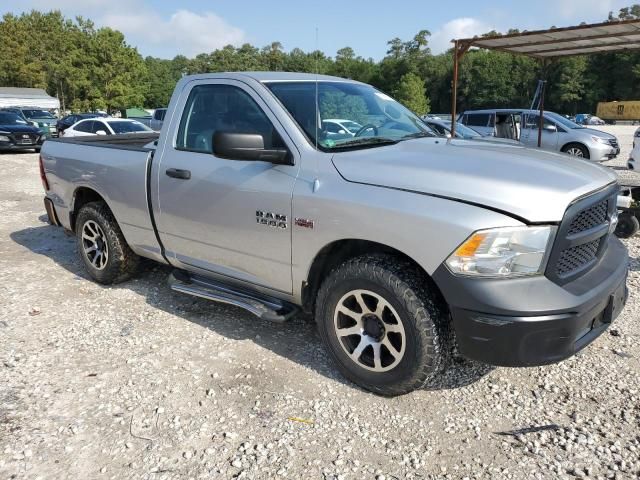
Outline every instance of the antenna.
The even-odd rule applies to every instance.
[[[316,25],[316,36],[315,40],[316,46],[315,71],[315,144],[316,150],[315,155],[316,159],[315,164],[315,178],[313,184],[313,191],[314,193],[320,188],[320,182],[318,177],[319,169],[318,139],[319,133],[319,123],[320,119],[319,102],[319,40],[318,28]]]
[[[316,151],[318,148],[319,121],[320,112],[319,111],[319,96],[318,87],[319,65],[319,40],[318,27],[316,27],[315,32],[316,37],[315,40],[316,45],[315,66],[315,143]]]

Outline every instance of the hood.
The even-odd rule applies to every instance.
[[[398,144],[338,153],[332,159],[334,165],[343,178],[347,181],[430,194],[481,205],[506,212],[531,222],[557,222],[561,220],[568,205],[577,198],[599,189],[617,180],[615,173],[611,170],[588,161],[575,159],[563,154],[557,154],[513,145],[460,140],[448,142],[442,139],[424,138],[399,142]]]
[[[613,135],[606,132],[591,128],[583,128],[585,129],[581,129],[573,130],[594,136],[600,137],[609,140],[609,139],[613,139],[617,138]]]
[[[54,125],[57,123],[57,119],[45,118],[32,117],[28,118],[29,121],[36,122],[40,124],[50,125]]]
[[[36,127],[29,125],[15,125],[17,124],[4,125],[0,124],[0,132],[5,131],[3,132],[16,133],[30,133],[32,134],[37,133],[41,133],[41,130]]]

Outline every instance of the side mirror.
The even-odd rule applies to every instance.
[[[241,133],[217,131],[213,135],[212,141],[213,147],[213,154],[218,157],[231,160],[252,161],[263,161],[283,165],[293,165],[288,149],[264,149],[264,137],[260,134],[246,133]]]
[[[338,133],[343,135],[346,134],[346,131],[342,129],[338,131]]]
[[[451,133],[447,133],[446,132],[445,137],[449,139],[452,138]]]
[[[544,130],[548,131],[549,132],[557,132],[557,126],[555,125],[546,125],[548,126],[544,126]]]
[[[96,135],[99,135],[104,136],[102,135],[107,135],[107,132],[104,130],[97,130],[96,133]]]

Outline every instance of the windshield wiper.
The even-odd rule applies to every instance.
[[[424,132],[417,132],[405,135],[401,138],[401,140],[405,140],[417,138],[430,137],[435,137],[436,135],[426,131],[422,131]]]
[[[358,146],[375,145],[382,145],[395,144],[399,141],[390,138],[384,137],[365,137],[351,140],[337,144],[330,149],[333,150],[354,147]]]

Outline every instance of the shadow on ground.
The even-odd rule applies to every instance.
[[[136,278],[115,286],[100,286],[105,289],[129,289],[145,298],[149,305],[198,324],[230,339],[239,340],[251,340],[262,347],[343,384],[354,386],[340,375],[327,354],[317,334],[313,320],[303,315],[299,315],[283,325],[258,320],[252,315],[239,308],[209,301],[174,292],[166,285],[166,279],[172,268],[148,260]],[[47,257],[79,278],[91,281],[76,251],[75,238],[65,234],[61,228],[47,225],[27,228],[10,234],[11,240],[35,253]],[[455,389],[474,383],[491,371],[493,367],[457,358],[453,365],[431,390]],[[46,224],[46,216],[40,216],[39,220]]]

